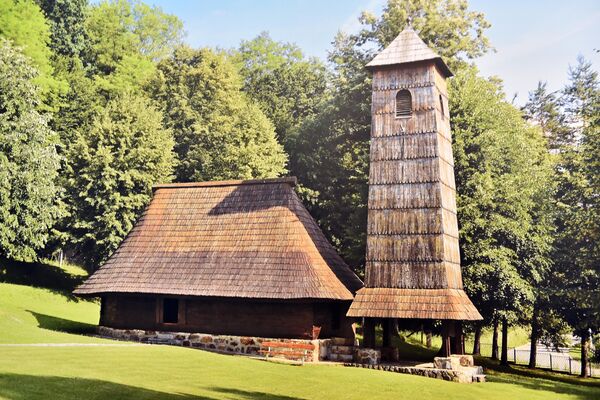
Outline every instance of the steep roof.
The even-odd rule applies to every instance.
[[[137,224],[109,260],[74,292],[81,295],[96,295],[104,293],[135,293],[280,299],[326,299],[351,300],[355,291],[363,284],[331,246],[293,190],[295,178],[243,181],[227,181],[158,185],[154,189],[153,198]]]
[[[451,72],[440,56],[427,46],[412,28],[407,27],[382,51],[372,60],[365,66],[371,69],[380,67],[430,60],[434,60],[447,77],[452,76]]]

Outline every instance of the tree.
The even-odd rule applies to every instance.
[[[174,132],[176,153],[179,161],[176,171],[176,178],[179,182],[220,179],[243,179],[275,177],[285,172],[286,157],[281,146],[276,140],[273,126],[258,107],[249,102],[241,90],[241,80],[235,68],[223,54],[218,54],[208,49],[194,50],[181,46],[172,56],[158,64],[158,74],[149,87],[150,93],[164,109],[164,124]]]
[[[87,44],[87,39],[85,29],[85,21],[88,4],[88,0],[37,0],[38,4],[46,17],[50,28],[50,40],[49,45],[54,54],[59,56],[74,57],[79,57]]]
[[[52,53],[50,47],[50,29],[40,8],[33,0],[0,0],[0,36],[9,40],[22,49],[23,54],[31,59],[34,66],[38,72],[35,78],[35,83],[39,86],[44,102],[51,103],[47,98],[54,92],[60,91],[61,84],[53,78],[53,68],[51,62]]]
[[[233,52],[232,61],[238,65],[244,81],[242,90],[254,101],[274,124],[278,139],[284,146],[288,154],[293,157],[295,153],[292,135],[301,122],[318,111],[318,107],[326,95],[328,74],[325,65],[316,58],[306,59],[300,48],[293,44],[273,41],[267,33],[263,32],[251,41],[242,41],[238,49]]]
[[[531,121],[535,124],[539,125],[548,141],[549,149],[554,152],[558,151],[564,146],[572,141],[572,137],[570,137],[570,130],[566,125],[564,114],[561,108],[561,103],[556,93],[548,93],[546,82],[539,82],[537,87],[534,91],[530,92],[528,100],[523,110],[527,119]]]
[[[90,65],[90,71],[95,77],[98,87],[103,90],[108,97],[123,90],[138,90],[155,74],[155,62],[167,57],[181,41],[183,34],[182,23],[176,16],[164,13],[159,7],[152,7],[139,1],[115,0],[105,0],[91,7],[85,26],[90,42],[90,50],[86,52],[84,59],[85,64]]]
[[[59,166],[59,157],[56,150],[58,136],[47,126],[47,117],[38,111],[39,91],[34,83],[37,72],[28,59],[5,39],[0,38],[0,256],[29,261],[36,258],[36,251],[44,246],[48,238],[49,231],[60,212],[57,202],[59,190],[55,183]]]
[[[549,211],[552,189],[551,185],[552,167],[541,132],[524,121],[519,110],[505,101],[500,82],[477,77],[475,69],[462,69],[450,83],[449,92],[457,193],[457,207],[461,243],[461,262],[466,290],[484,317],[484,324],[491,324],[496,334],[499,322],[503,325],[503,357],[506,358],[506,325],[519,322],[519,316],[527,315],[534,298],[534,289],[541,281],[549,267],[552,231],[552,215]]]
[[[67,177],[67,194],[65,198],[70,214],[66,228],[71,242],[77,252],[77,256],[91,271],[109,257],[129,231],[150,199],[152,185],[170,181],[174,161],[172,133],[162,125],[162,114],[144,97],[126,92],[109,101],[105,107],[95,115],[90,127],[79,132],[79,136],[67,153],[70,162],[65,173]]]
[[[588,357],[590,334],[600,330],[600,320],[597,289],[600,282],[600,195],[599,167],[600,133],[600,81],[597,72],[593,70],[591,64],[579,57],[577,66],[570,69],[570,83],[564,90],[564,108],[572,130],[572,142],[561,151],[558,173],[557,205],[559,213],[557,220],[558,232],[555,257],[557,261],[556,281],[557,285],[556,289],[561,295],[558,309],[582,340],[581,353],[582,366],[581,375],[588,376],[586,364]]]
[[[320,112],[303,123],[294,139],[296,154],[291,157],[290,169],[298,175],[300,183],[306,188],[305,203],[324,231],[344,258],[361,273],[364,267],[364,255],[366,244],[366,217],[368,160],[370,125],[371,77],[363,66],[374,57],[375,52],[385,47],[405,28],[408,19],[412,19],[412,25],[426,43],[442,55],[452,68],[458,69],[466,64],[466,60],[477,57],[489,50],[489,43],[483,32],[489,25],[481,14],[469,10],[465,0],[440,1],[411,0],[407,1],[389,0],[379,18],[364,12],[360,20],[364,27],[357,35],[337,34],[329,57],[333,70],[331,99],[325,99],[318,108]]]
[[[418,32],[420,37],[445,60],[452,70],[457,70],[467,65],[467,61],[481,56],[488,52],[491,48],[489,40],[485,35],[485,30],[492,26],[487,21],[483,13],[469,10],[468,0],[388,0],[380,18],[365,12],[360,16],[360,22],[365,26],[355,39],[360,46],[367,48],[370,43],[377,49],[382,49],[388,44],[410,23],[414,30]]]

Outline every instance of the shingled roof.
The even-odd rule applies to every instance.
[[[446,77],[452,76],[452,73],[440,56],[429,47],[424,42],[411,27],[407,27],[382,51],[372,60],[365,66],[368,68],[374,68],[430,60],[434,60],[438,66],[444,73]]]
[[[295,178],[171,184],[155,186],[152,200],[137,224],[109,260],[74,292],[80,295],[99,295],[105,293],[132,293],[280,299],[321,299],[352,300],[354,292],[363,284],[331,246],[293,190]]]

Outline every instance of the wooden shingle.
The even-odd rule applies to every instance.
[[[80,295],[100,295],[104,293],[132,293],[280,299],[322,299],[351,300],[362,283],[331,246],[294,191],[295,178],[208,182],[157,185],[152,200],[138,222],[114,254],[87,280],[74,291]]]

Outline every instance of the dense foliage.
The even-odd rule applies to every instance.
[[[152,96],[164,109],[164,124],[173,131],[176,140],[175,151],[178,157],[176,176],[178,181],[201,181],[215,179],[242,179],[275,177],[285,172],[286,157],[281,146],[276,139],[273,125],[257,106],[249,101],[241,90],[241,79],[234,66],[224,56],[209,49],[194,50],[186,47],[180,47],[168,58],[159,63],[157,76],[150,85]]]
[[[139,215],[150,199],[153,184],[169,181],[174,163],[172,132],[162,126],[162,114],[154,108],[148,100],[130,93],[125,93],[106,103],[106,107],[95,116],[89,128],[81,132],[66,154],[71,162],[66,172],[68,190],[65,199],[70,213],[67,226],[71,243],[75,245],[80,260],[92,267],[105,260],[116,248],[132,227]]]
[[[38,250],[44,246],[49,237],[50,231],[60,213],[60,209],[56,201],[60,190],[56,183],[59,166],[59,157],[56,150],[59,137],[47,126],[48,117],[38,111],[40,93],[34,82],[38,72],[26,57],[6,39],[0,38],[0,256],[18,259],[34,259]]]
[[[274,124],[278,139],[284,146],[288,154],[293,157],[297,154],[294,144],[294,134],[300,123],[307,118],[317,113],[323,99],[327,94],[328,73],[324,64],[316,58],[307,59],[299,48],[293,44],[276,42],[269,37],[268,33],[264,32],[252,40],[242,42],[232,58],[237,65],[244,80],[243,89],[261,109]]]

